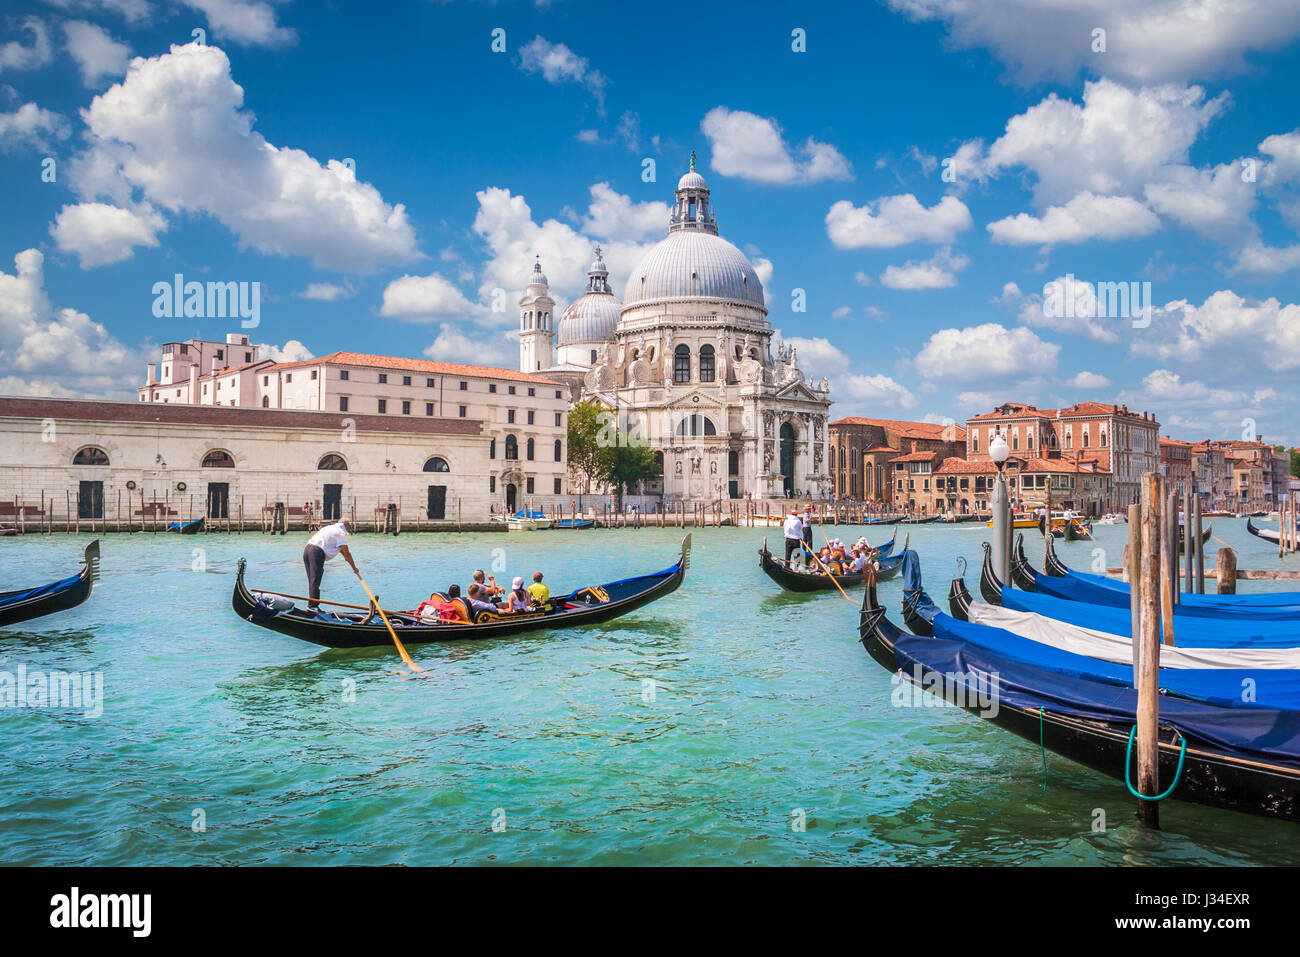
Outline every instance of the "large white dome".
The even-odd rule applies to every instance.
[[[727,300],[766,308],[762,285],[752,265],[737,247],[714,233],[694,230],[674,231],[648,252],[630,274],[623,299],[624,308],[660,300],[697,298]]]
[[[612,294],[589,292],[580,297],[568,306],[563,313],[557,329],[557,345],[600,342],[613,340],[622,305]]]

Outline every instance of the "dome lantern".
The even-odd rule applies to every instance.
[[[718,229],[710,203],[710,191],[704,177],[695,170],[695,154],[692,150],[689,171],[680,178],[675,191],[676,203],[670,220],[669,231],[693,230],[717,235]]]

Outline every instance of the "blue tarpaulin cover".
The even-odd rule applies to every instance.
[[[895,640],[895,660],[905,674],[932,672],[947,676],[997,674],[998,705],[1034,710],[1041,708],[1050,713],[1128,725],[1136,723],[1137,693],[1132,687],[1068,675],[1049,668],[1012,659],[977,644],[949,638],[920,637],[899,633]],[[1173,726],[1193,743],[1201,742],[1244,757],[1262,757],[1300,767],[1300,712],[1262,708],[1222,708],[1171,696],[1160,697],[1160,722]],[[973,689],[980,687],[975,679],[970,684]]]
[[[1300,671],[1285,669],[1184,669],[1166,668],[1159,671],[1159,685],[1169,694],[1231,708],[1300,709]],[[963,641],[992,651],[1008,659],[1050,670],[1057,674],[1131,687],[1133,683],[1133,670],[1130,665],[1106,661],[1063,650],[1022,637],[1006,630],[962,621],[940,613],[932,621],[935,638]]]
[[[1198,615],[1187,616],[1174,612],[1176,645],[1193,648],[1300,647],[1300,621],[1215,618]],[[1005,587],[1001,593],[1002,606],[1019,611],[1032,612],[1072,624],[1131,638],[1131,614],[1127,603],[1122,607],[1068,600],[1039,592],[1025,592]]]
[[[1183,594],[1176,615],[1243,620],[1271,620],[1300,619],[1300,592],[1278,592],[1246,595],[1211,595]],[[1126,583],[1096,575],[1072,571],[1062,578],[1035,573],[1035,587],[1044,593],[1069,600],[1127,608],[1130,602],[1129,588]]]
[[[35,588],[7,595],[0,596],[0,608],[69,589],[79,583],[80,575],[75,575],[68,578]]]

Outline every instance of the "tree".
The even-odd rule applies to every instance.
[[[626,487],[642,480],[656,477],[662,472],[656,457],[636,430],[620,422],[617,414],[595,401],[584,400],[571,407],[568,420],[569,466],[585,478],[586,489],[590,492],[592,485],[613,485],[616,497],[615,507],[621,509],[623,492]]]
[[[601,449],[598,443],[602,425],[600,415],[606,411],[599,403],[589,400],[582,400],[571,407],[568,418],[568,467],[585,478],[585,492],[590,492],[593,481],[600,485]]]
[[[658,477],[661,473],[661,468],[653,451],[644,445],[621,444],[603,449],[602,461],[604,480],[615,487],[616,494],[615,509],[621,511],[623,494],[626,487],[642,480]]]

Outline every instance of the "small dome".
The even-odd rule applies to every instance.
[[[560,319],[557,330],[557,345],[604,342],[613,340],[622,305],[617,298],[609,293],[589,292],[578,298],[565,309]]]
[[[693,189],[698,190],[707,190],[708,188],[704,177],[693,169],[691,169],[680,178],[677,186],[677,190]]]
[[[630,274],[624,293],[624,307],[666,299],[718,299],[749,304],[766,308],[762,285],[752,265],[737,247],[713,233],[687,230],[672,232],[646,254]]]

